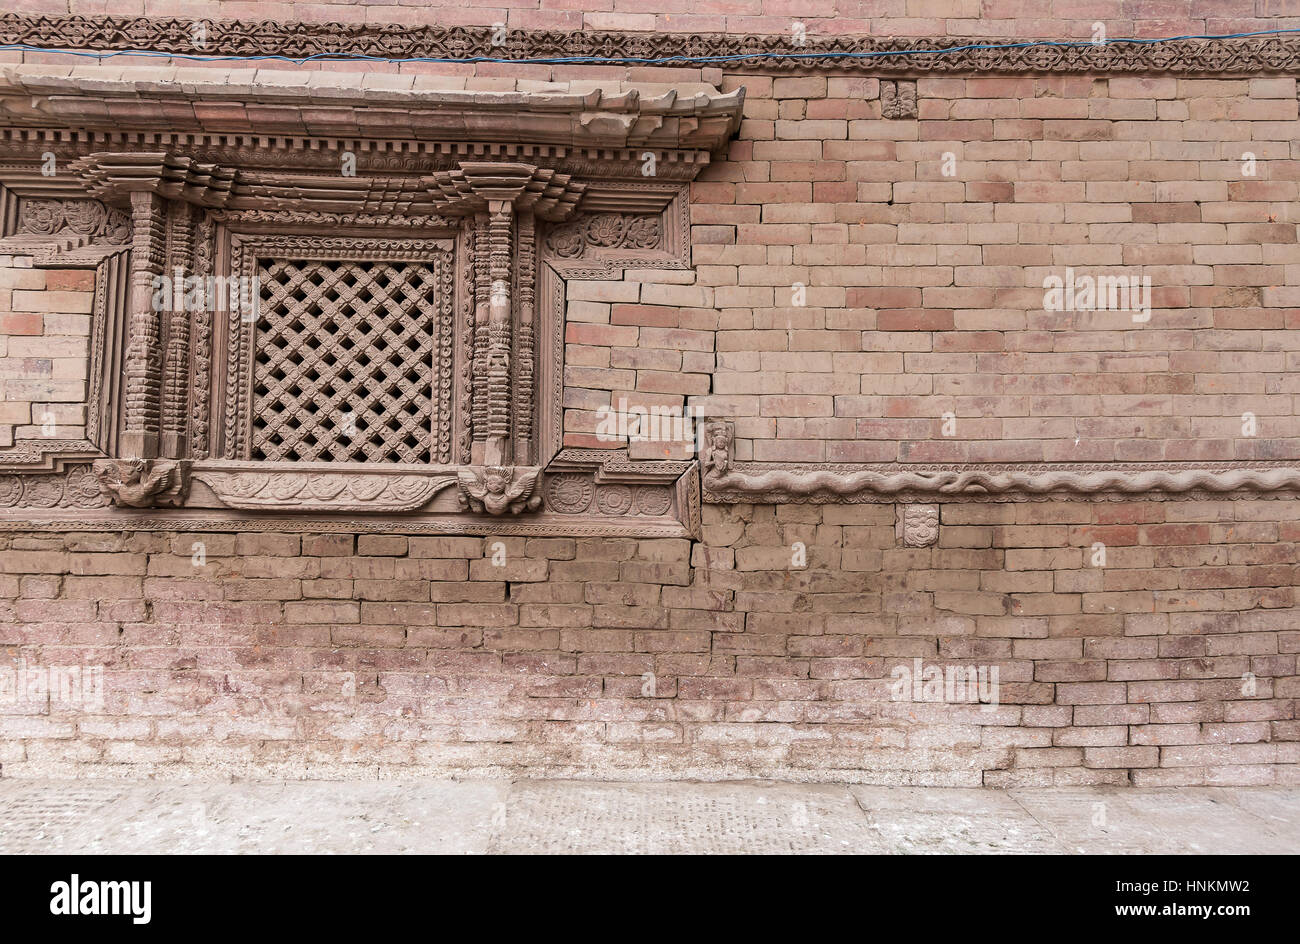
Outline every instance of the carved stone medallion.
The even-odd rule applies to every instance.
[[[550,477],[547,486],[547,508],[562,514],[576,514],[586,511],[591,502],[593,487],[590,477],[577,473],[563,473]]]
[[[633,500],[632,489],[625,485],[613,484],[601,486],[597,491],[596,496],[597,509],[603,514],[616,516],[626,514],[632,506]]]
[[[655,486],[640,486],[634,489],[634,499],[638,512],[647,515],[655,516],[665,514],[671,506],[671,495],[667,489]]]
[[[939,532],[939,506],[935,504],[911,504],[897,506],[896,533],[904,546],[915,547],[924,547],[933,545],[937,541]]]

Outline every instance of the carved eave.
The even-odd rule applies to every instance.
[[[571,216],[587,186],[571,179],[570,175],[521,163],[462,162],[458,168],[435,174],[428,187],[438,211],[454,215],[471,215],[487,211],[491,203],[511,203],[517,210],[533,212],[538,218],[553,222],[561,222]]]
[[[513,90],[464,88],[465,80],[434,76],[407,76],[275,70],[172,68],[164,69],[16,66],[0,70],[0,122],[9,126],[117,131],[124,129],[333,138],[398,138],[415,141],[528,143],[604,149],[655,148],[718,152],[739,127],[744,90],[722,93],[707,84],[668,86],[621,83],[548,83],[517,81]]]
[[[230,198],[235,178],[234,169],[196,161],[187,156],[166,152],[99,152],[73,162],[69,169],[84,180],[84,189],[92,196],[109,204],[128,205],[130,192],[145,192],[206,207],[217,208],[224,206]]]
[[[231,210],[249,210],[294,207],[303,211],[346,212],[381,214],[429,215],[435,212],[435,203],[415,180],[378,176],[342,176],[336,171],[331,174],[251,173],[241,172],[233,194],[224,207]]]

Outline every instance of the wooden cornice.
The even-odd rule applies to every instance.
[[[471,80],[434,76],[382,76],[390,81],[376,85],[361,74],[258,69],[152,68],[17,66],[0,69],[0,123],[11,127],[60,128],[112,131],[130,130],[334,138],[400,138],[414,141],[503,142],[606,149],[649,148],[718,152],[739,128],[744,89],[725,94],[706,84],[662,85],[515,82],[512,90],[465,87]]]

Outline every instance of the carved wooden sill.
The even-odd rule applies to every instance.
[[[546,470],[510,469],[508,487],[498,492],[505,504],[494,502],[496,513],[461,484],[466,477],[478,482],[486,471],[478,467],[432,466],[417,472],[405,467],[375,471],[374,466],[313,463],[269,470],[265,463],[212,460],[98,460],[94,465],[71,463],[55,474],[33,475],[0,472],[0,531],[79,530],[105,527],[144,530],[207,529],[222,531],[255,530],[338,531],[564,536],[699,537],[700,524],[700,481],[696,462],[632,462],[620,451],[565,449]]]

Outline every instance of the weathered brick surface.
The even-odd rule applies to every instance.
[[[1256,460],[1300,456],[1300,421],[1295,416],[1296,303],[1288,275],[1300,261],[1290,143],[1300,130],[1294,80],[1055,77],[919,79],[921,121],[882,121],[875,79],[722,75],[722,88],[746,87],[746,119],[726,161],[713,163],[692,187],[693,274],[629,271],[621,282],[571,282],[565,399],[568,442],[588,446],[602,406],[687,404],[736,420],[737,458],[765,461],[1096,461]],[[1150,278],[1150,320],[1135,323],[1133,311],[1044,311],[1044,278],[1078,275]]]
[[[85,435],[89,342],[94,281],[93,270],[44,270],[14,265],[12,257],[0,257],[0,448],[12,446],[16,441],[46,438],[79,439]]]
[[[893,505],[706,507],[702,540],[509,539],[507,565],[494,568],[484,539],[391,534],[7,534],[0,537],[0,667],[103,666],[107,686],[102,707],[0,704],[0,775],[275,776],[538,772],[579,776],[752,776],[940,784],[1294,783],[1300,775],[1300,632],[1293,617],[1300,515],[1293,501],[945,504],[935,548],[897,547]],[[1054,76],[918,77],[918,118],[881,121],[880,80],[868,75],[754,74],[711,68],[314,62],[282,69],[383,74],[452,73],[478,89],[514,79],[703,82],[748,92],[739,137],[690,187],[692,270],[629,270],[620,278],[567,283],[563,406],[566,442],[592,447],[601,406],[692,406],[736,421],[737,459],[806,462],[1214,461],[1300,458],[1296,83],[1294,79]],[[1238,32],[1300,25],[1261,0],[1062,7],[1008,0],[811,4],[777,0],[512,0],[507,5],[190,2],[131,0],[114,14],[380,23],[788,34],[796,18],[816,34],[1089,38],[1099,18],[1111,37]],[[72,439],[85,421],[91,273],[0,265],[0,446],[40,435],[47,414]],[[1043,278],[1066,271],[1152,278],[1151,320],[1136,324],[1128,312],[1044,311]],[[999,670],[998,707],[894,700],[894,671],[922,664]],[[23,0],[22,11],[99,15],[103,0]],[[4,60],[67,66],[66,56],[8,51]],[[807,566],[791,566],[794,543],[805,544]],[[1107,545],[1105,567],[1092,566],[1095,543]],[[194,542],[205,543],[206,565],[192,565]]]
[[[6,776],[105,773],[131,776],[425,774],[545,772],[579,776],[756,776],[933,784],[1294,782],[1300,759],[1294,596],[1297,544],[1205,544],[1213,529],[1294,529],[1300,507],[1289,501],[1128,503],[1119,528],[1113,503],[946,505],[945,519],[990,529],[978,550],[950,540],[930,549],[895,546],[893,506],[707,506],[702,540],[510,539],[505,566],[492,567],[490,539],[393,535],[109,534],[11,535],[0,539],[0,650],[4,667],[103,666],[104,704],[81,707],[48,701],[0,711]],[[927,666],[998,669],[997,706],[898,698],[895,671]],[[1100,569],[1077,552],[1105,535],[1110,554]],[[1201,567],[1206,555],[1235,549],[1240,563]],[[208,548],[204,567],[193,565],[190,547],[198,539]],[[795,541],[806,543],[808,566],[791,567]]]

